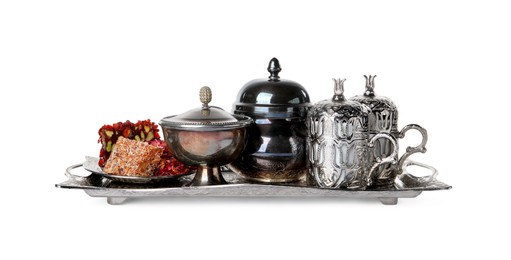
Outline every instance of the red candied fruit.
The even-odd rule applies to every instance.
[[[165,141],[159,140],[153,140],[148,143],[160,147],[164,149],[163,153],[161,157],[162,159],[158,165],[154,173],[155,176],[179,175],[188,173],[192,170],[196,169],[196,167],[189,166],[184,164],[176,159],[171,153],[168,148]]]
[[[188,166],[177,160],[170,152],[165,141],[160,140],[159,129],[157,125],[149,119],[140,121],[135,124],[128,120],[124,122],[118,122],[111,125],[105,125],[100,128],[98,132],[99,136],[98,142],[102,145],[99,156],[99,166],[104,167],[119,137],[122,136],[129,139],[147,142],[152,145],[158,146],[164,149],[161,159],[154,173],[154,176],[164,176],[185,174],[196,168],[194,167]]]
[[[153,122],[148,119],[143,121],[139,121],[135,124],[128,120],[124,122],[118,122],[111,125],[105,125],[100,128],[98,132],[99,136],[98,143],[101,143],[102,147],[100,153],[100,160],[99,164],[102,168],[108,159],[118,138],[122,136],[129,139],[140,141],[149,141],[160,138],[158,126]]]

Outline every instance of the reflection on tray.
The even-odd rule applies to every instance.
[[[75,188],[92,189],[97,188],[120,189],[142,189],[169,188],[181,188],[192,180],[193,175],[182,176],[182,175],[158,181],[144,182],[145,183],[135,182],[117,181],[109,176],[105,179],[105,174],[98,174],[97,171],[101,169],[97,164],[97,158],[90,157],[86,157],[86,161],[82,164],[75,165],[68,168],[66,172],[69,180],[56,186],[66,188]],[[436,177],[437,174],[435,169],[429,166],[417,162],[409,161],[406,166],[413,165],[431,169],[433,173],[431,176],[417,177],[411,174],[406,171],[396,179],[396,186],[388,188],[373,188],[359,191],[353,190],[345,190],[350,192],[385,191],[392,191],[415,190],[421,191],[426,190],[438,190],[451,188],[451,186],[437,180]],[[305,181],[300,182],[272,184],[253,182],[246,180],[232,172],[223,172],[223,176],[229,184],[225,185],[218,185],[217,187],[233,185],[258,186],[291,187],[311,188],[316,189],[333,190],[331,189],[312,187],[308,186]],[[81,167],[93,173],[88,176],[84,177],[73,175],[70,170]],[[206,188],[211,188],[214,186],[203,186]],[[203,187],[193,187],[198,190]]]

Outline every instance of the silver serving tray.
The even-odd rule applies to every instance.
[[[451,186],[437,180],[437,171],[433,167],[413,161],[407,161],[404,166],[414,165],[430,169],[433,174],[423,177],[417,177],[405,171],[396,181],[396,185],[391,189],[378,189],[356,190],[334,189],[307,186],[305,182],[282,184],[270,184],[252,183],[238,176],[232,172],[223,172],[223,177],[229,184],[223,185],[185,187],[192,179],[193,175],[183,176],[179,178],[173,178],[163,182],[139,183],[119,182],[97,174],[91,174],[87,176],[78,176],[72,173],[73,169],[84,167],[94,158],[87,157],[86,162],[68,167],[65,173],[69,179],[55,186],[59,188],[82,189],[91,197],[106,197],[109,204],[115,205],[122,204],[127,198],[172,196],[177,197],[209,196],[244,197],[334,197],[357,198],[377,198],[385,205],[396,205],[399,198],[415,198],[424,191],[443,190],[451,189]]]

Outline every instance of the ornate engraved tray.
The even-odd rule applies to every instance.
[[[305,182],[282,184],[265,184],[249,182],[229,171],[224,171],[223,176],[229,185],[195,186],[189,187],[184,185],[192,181],[193,175],[183,176],[179,178],[171,178],[166,181],[161,181],[153,183],[133,183],[119,182],[95,173],[85,176],[78,176],[72,173],[72,170],[91,163],[95,158],[87,157],[86,162],[68,167],[65,173],[69,179],[55,186],[59,188],[74,189],[83,189],[90,197],[106,197],[109,204],[115,205],[122,204],[127,198],[168,196],[181,197],[199,196],[256,197],[333,197],[356,198],[373,198],[378,199],[385,205],[396,205],[399,198],[413,198],[419,196],[423,191],[444,190],[450,189],[452,187],[436,179],[437,172],[433,167],[412,161],[407,161],[405,166],[414,165],[430,169],[433,173],[429,176],[417,177],[405,171],[396,181],[396,185],[391,189],[376,189],[358,190],[332,189],[307,186]]]

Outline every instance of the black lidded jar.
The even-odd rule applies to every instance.
[[[279,73],[281,69],[278,59],[274,58],[269,62],[268,69],[270,76],[266,79],[256,79],[247,83],[241,88],[233,105],[233,114],[250,116],[255,122],[249,127],[246,148],[240,157],[229,165],[232,170],[243,177],[250,180],[275,183],[292,182],[304,180],[307,173],[306,160],[306,121],[307,111],[311,107],[309,95],[303,86],[296,82],[279,78]]]

